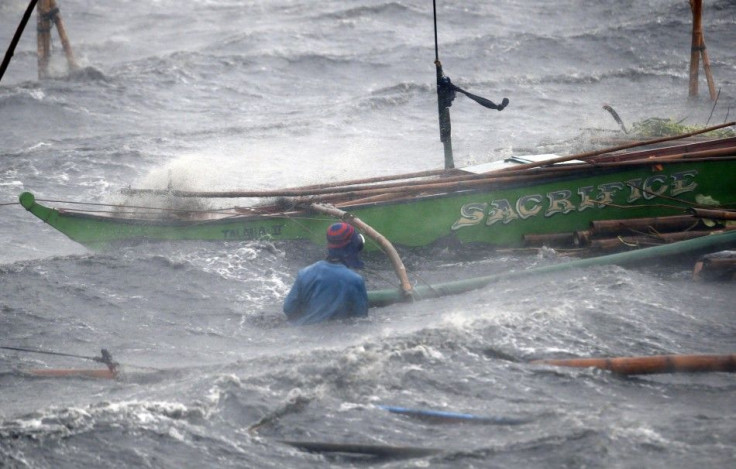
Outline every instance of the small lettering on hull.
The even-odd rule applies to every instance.
[[[250,240],[273,236],[280,236],[282,232],[283,224],[263,225],[256,225],[246,224],[246,225],[229,228],[222,230],[223,238],[227,240]]]

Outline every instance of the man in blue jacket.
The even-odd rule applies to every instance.
[[[326,260],[319,261],[299,271],[295,282],[285,300],[283,310],[290,322],[296,325],[314,324],[326,320],[368,316],[368,299],[364,279],[350,268],[359,269],[364,266],[358,255],[364,244],[363,236],[356,231],[352,225],[345,223],[335,223],[329,227],[326,234],[328,251]]]

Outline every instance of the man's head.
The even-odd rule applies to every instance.
[[[363,263],[359,257],[359,252],[363,249],[364,239],[362,235],[356,231],[354,227],[348,223],[340,222],[332,225],[328,228],[326,233],[328,253],[328,258],[335,259],[340,261],[349,267],[358,269],[363,267]]]

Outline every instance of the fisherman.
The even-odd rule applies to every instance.
[[[319,261],[299,271],[295,282],[285,300],[283,310],[290,322],[296,325],[314,324],[325,320],[367,316],[368,302],[366,287],[363,277],[351,269],[362,269],[363,263],[358,256],[364,245],[364,238],[352,225],[342,222],[331,225],[327,230],[327,259]]]

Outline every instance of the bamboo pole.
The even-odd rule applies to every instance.
[[[702,20],[701,16],[702,12],[702,0],[690,0],[690,3],[693,16],[693,22],[691,48],[691,55],[689,77],[689,96],[694,97],[698,95],[698,77],[699,61],[701,49],[702,29]]]
[[[574,232],[561,232],[563,233],[539,234],[526,234],[522,235],[524,246],[533,247],[543,246],[554,247],[574,247]]]
[[[382,235],[370,226],[358,218],[349,213],[332,206],[314,203],[310,205],[313,210],[339,219],[354,226],[359,229],[372,239],[376,241],[389,258],[400,281],[400,285],[404,295],[409,298],[412,294],[412,286],[407,276],[406,269],[398,253],[391,243]]]
[[[693,268],[692,278],[696,281],[729,280],[736,280],[736,255],[729,251],[715,253],[703,256],[696,262]]]
[[[44,79],[49,77],[49,71],[51,39],[51,28],[52,22],[56,26],[68,64],[69,70],[76,70],[78,66],[73,53],[70,42],[57,5],[56,0],[39,0],[37,7],[38,24],[37,33],[38,75],[39,79]]]
[[[671,154],[651,157],[658,162],[669,160],[686,159],[699,159],[713,157],[736,155],[736,146],[732,147],[728,147],[698,151],[690,152],[685,152],[677,154]]]
[[[701,30],[701,55],[703,62],[703,67],[705,74],[711,100],[715,101],[717,97],[714,80],[712,75],[710,62],[704,37]]]
[[[422,192],[437,193],[474,188],[491,184],[507,184],[548,179],[553,175],[585,171],[589,171],[591,166],[582,165],[569,165],[545,168],[538,168],[536,172],[520,171],[519,173],[509,172],[498,174],[488,173],[480,178],[476,177],[447,178],[442,180],[414,182],[408,181],[403,183],[368,186],[344,187],[337,187],[325,189],[305,189],[301,188],[253,191],[186,191],[163,189],[124,189],[120,192],[125,195],[135,195],[142,194],[191,198],[259,198],[282,197],[334,196],[343,195],[335,200],[347,201],[352,197],[364,197],[389,193],[410,195]],[[683,158],[667,158],[661,159],[652,159],[628,161],[618,161],[596,164],[596,168],[609,168],[647,166],[658,164],[678,164]],[[730,158],[724,157],[736,153],[736,149],[729,149],[720,157],[697,157],[704,161],[719,161],[736,158],[736,154]],[[694,154],[688,154],[687,158],[696,158]]]
[[[48,77],[48,69],[50,54],[50,33],[51,25],[46,14],[49,9],[48,4],[49,0],[39,0],[37,7],[37,43],[38,77],[40,80]]]
[[[539,168],[539,172],[529,173],[522,170],[518,173],[510,172],[499,174],[487,174],[480,178],[448,178],[444,180],[431,182],[378,185],[373,186],[339,187],[332,189],[324,189],[304,190],[300,188],[290,189],[255,191],[189,191],[154,189],[125,189],[120,192],[126,195],[144,194],[190,198],[255,198],[325,196],[319,200],[334,203],[348,201],[352,198],[391,193],[410,195],[421,193],[443,193],[478,188],[495,184],[501,185],[549,179],[552,175],[586,171],[590,171],[592,167],[585,165],[568,165],[563,167]],[[676,164],[682,161],[675,159],[666,159],[662,161],[650,159],[597,164],[595,168],[612,168],[646,166],[657,164]],[[702,161],[721,161],[727,158],[718,158],[702,159]]]
[[[73,54],[70,42],[63,23],[60,12],[57,6],[56,0],[48,0],[49,13],[57,29],[68,64],[70,70],[74,70],[78,68],[78,66]]]
[[[727,137],[725,138],[720,138],[681,143],[677,143],[671,146],[650,148],[614,153],[607,155],[602,155],[594,161],[598,162],[618,161],[654,157],[662,157],[685,153],[689,154],[694,153],[698,153],[709,150],[728,148],[736,148],[736,137]]]
[[[716,220],[736,220],[736,211],[722,210],[709,209],[697,208],[692,208],[688,210],[696,217],[701,218],[713,219]]]
[[[669,233],[658,233],[649,235],[629,236],[620,236],[608,238],[592,239],[586,240],[587,244],[591,249],[603,251],[610,251],[625,248],[658,245],[693,239],[710,235],[714,233],[719,233],[724,230],[700,230],[698,231],[685,231]],[[582,238],[576,238],[576,241],[584,242]]]
[[[458,175],[464,173],[460,170],[456,169],[450,170],[441,169],[439,170],[430,170],[411,173],[373,177],[368,178],[311,185],[300,187],[304,189],[320,189],[353,185],[381,183],[391,181],[435,177],[447,177],[451,175]]]
[[[736,242],[736,231],[725,231],[703,237],[635,250],[630,250],[602,256],[580,259],[528,269],[512,270],[498,274],[440,283],[429,285],[418,285],[413,291],[413,299],[425,299],[458,294],[486,287],[494,282],[505,281],[567,271],[601,265],[623,265],[642,262],[652,259],[657,259],[701,252],[706,250],[711,252],[719,250],[732,248]],[[406,297],[397,289],[368,291],[369,305],[374,306],[383,306],[404,301]]]
[[[642,146],[649,145],[686,138],[731,126],[736,125],[736,122],[730,122],[706,128],[700,130],[674,136],[665,137],[641,141],[609,148],[582,153],[575,155],[561,157],[543,161],[524,164],[516,166],[513,168],[507,168],[496,171],[501,172],[512,170],[521,170],[570,161],[576,159],[585,161],[590,158],[604,154]]]
[[[586,368],[593,367],[611,371],[617,374],[628,375],[686,372],[736,372],[736,354],[728,355],[669,355],[647,356],[604,358],[554,359],[537,360],[530,362],[534,364]]]
[[[652,231],[660,232],[663,231],[680,231],[692,228],[700,222],[691,215],[678,215],[672,216],[609,220],[595,220],[591,222],[591,235],[614,235],[623,233]]]
[[[342,194],[342,201],[354,197],[364,197],[392,193],[402,193],[407,195],[430,191],[434,193],[474,188],[493,183],[498,184],[537,180],[547,178],[554,173],[565,173],[590,169],[584,164],[545,167],[553,162],[561,162],[595,156],[632,147],[631,144],[604,150],[558,158],[537,163],[524,164],[511,168],[480,174],[467,174],[460,176],[452,176],[430,180],[396,181],[398,177],[390,178],[395,181],[369,185],[328,185],[322,189],[318,186],[309,186],[290,189],[255,191],[184,191],[165,189],[125,189],[120,192],[126,195],[144,194],[183,197],[208,198],[290,197],[323,196]],[[609,157],[602,162],[592,162],[598,168],[644,165],[651,165],[657,163],[675,163],[683,159],[727,157],[732,155],[736,158],[736,144],[731,143],[734,139],[718,140],[727,147],[711,149],[713,142],[685,145],[686,151],[678,154],[671,154],[680,147],[671,147],[663,152],[664,156],[656,157],[661,152],[637,152],[637,159],[633,160],[619,156],[612,162]],[[639,146],[666,141],[711,131],[736,124],[735,121],[677,136],[641,142],[633,146]],[[698,148],[710,148],[698,152]],[[537,172],[529,172],[534,167]],[[334,197],[330,202],[337,203]]]
[[[86,377],[91,378],[114,379],[118,376],[118,372],[107,369],[34,369],[27,372],[31,375],[41,377]]]
[[[711,100],[715,100],[717,96],[711,70],[710,63],[704,38],[702,27],[702,0],[690,0],[690,4],[693,17],[692,48],[691,53],[690,73],[689,96],[693,97],[698,95],[698,80],[699,58],[702,57],[704,70]]]

